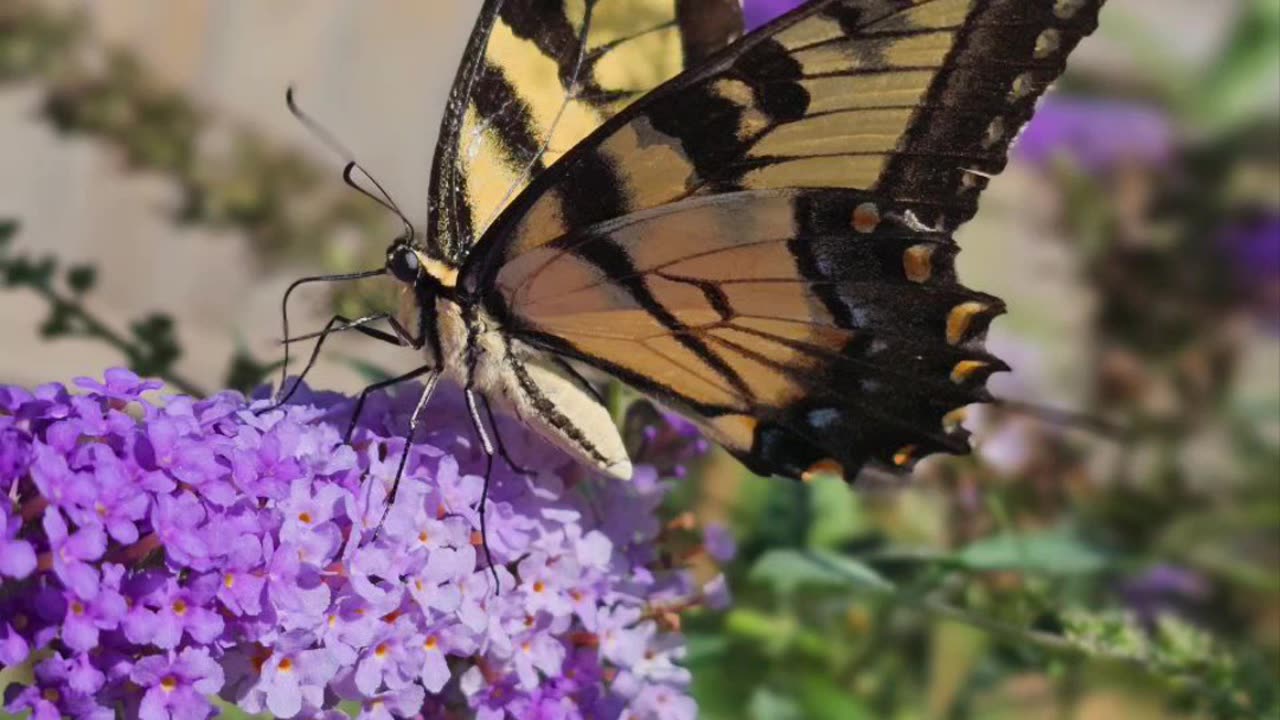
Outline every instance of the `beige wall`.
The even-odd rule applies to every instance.
[[[279,143],[302,150],[333,167],[333,182],[340,185],[339,162],[314,141],[284,108],[283,90],[293,82],[305,108],[332,128],[419,223],[424,215],[429,166],[441,109],[477,5],[461,1],[366,2],[361,0],[107,0],[80,4],[90,13],[99,42],[132,48],[156,75],[231,123],[257,127]],[[167,218],[178,199],[172,183],[158,175],[126,171],[113,149],[86,139],[58,137],[37,115],[41,93],[34,86],[5,86],[0,93],[0,216],[19,216],[24,226],[17,242],[22,249],[53,251],[68,261],[94,261],[101,269],[101,283],[91,305],[117,327],[151,309],[166,309],[176,316],[187,353],[180,370],[203,384],[214,387],[238,336],[266,356],[279,333],[276,306],[284,285],[301,270],[294,268],[259,275],[246,245],[236,234],[173,225]],[[38,342],[35,333],[45,305],[27,294],[0,293],[0,382],[32,383],[98,371],[121,360],[115,352],[99,344],[78,341]],[[320,382],[356,383],[331,371]],[[351,346],[367,352],[368,343]]]

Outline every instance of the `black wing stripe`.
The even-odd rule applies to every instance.
[[[529,375],[524,365],[513,357],[509,357],[507,364],[510,371],[540,417],[549,424],[562,432],[600,464],[606,465],[609,461],[591,441],[589,435],[580,428],[567,416],[560,411],[553,401],[544,394]]]
[[[735,0],[682,0],[680,9],[673,0],[485,0],[446,107],[432,172],[426,241],[434,256],[459,267],[490,223],[532,180],[591,131],[681,68],[681,41],[690,60],[717,52],[742,31],[741,9]]]
[[[528,168],[526,172],[540,172],[546,169],[540,158],[543,147],[533,128],[532,111],[499,67],[485,62],[472,95],[472,101],[482,122],[480,132],[492,128],[508,161],[514,165],[522,165]],[[479,136],[470,138],[464,152],[469,152]]]
[[[759,362],[772,366],[780,373],[791,378],[799,385],[809,389],[812,396],[819,398],[830,395],[832,389],[824,384],[824,379],[804,370],[778,363],[764,355],[732,341],[716,336],[712,336],[715,341]],[[886,413],[855,398],[841,397],[840,402],[846,406],[855,408],[875,422],[910,433],[920,432],[915,422]],[[940,386],[944,391],[935,400],[939,408],[953,406],[957,399],[968,403],[974,400],[971,394],[953,386],[947,387],[941,383],[933,382],[935,388]],[[828,352],[818,353],[801,345],[794,345],[768,333],[739,329],[761,338],[806,351],[817,356],[834,356],[833,360],[841,366],[852,366],[847,357]],[[924,435],[941,445],[963,451],[966,446],[957,443],[957,439],[940,432],[934,431]],[[877,375],[885,374],[883,368],[873,366],[873,372]],[[901,379],[919,383],[920,378],[912,376]]]
[[[629,279],[618,282],[642,309],[648,312],[664,326],[672,330],[677,341],[719,374],[742,395],[749,395],[749,389],[742,377],[730,366],[708,348],[704,342],[687,332],[687,328],[653,293],[643,278],[639,276],[631,259],[625,250],[610,238],[602,238],[597,241],[583,244],[575,250],[575,255],[596,266],[608,277],[629,277]]]

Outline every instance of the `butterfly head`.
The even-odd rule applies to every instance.
[[[455,287],[458,273],[457,269],[444,261],[429,256],[421,249],[415,246],[404,236],[392,242],[387,249],[385,259],[385,273],[408,287],[415,288],[427,287],[439,294],[449,295]]]
[[[407,285],[416,285],[422,272],[423,265],[417,251],[404,239],[397,239],[387,248],[385,266],[387,274]]]

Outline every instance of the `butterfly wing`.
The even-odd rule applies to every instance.
[[[438,256],[459,266],[473,243],[519,192],[566,151],[642,94],[729,43],[743,33],[740,0],[485,0],[451,93],[433,166],[429,211],[429,236]]]
[[[817,0],[752,34],[695,71],[679,76],[614,118],[534,181],[493,226],[463,270],[462,286],[483,299],[512,337],[612,372],[641,390],[682,409],[757,472],[801,476],[814,467],[854,471],[870,460],[903,467],[927,452],[967,450],[963,431],[947,422],[956,408],[986,398],[985,379],[1005,366],[983,349],[984,330],[1003,305],[995,298],[968,290],[955,281],[953,230],[973,215],[987,178],[1003,169],[1009,144],[1078,41],[1095,28],[1100,0]]]

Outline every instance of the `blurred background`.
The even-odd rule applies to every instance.
[[[1099,432],[1045,413],[975,410],[967,423],[976,433],[973,457],[927,459],[909,481],[870,477],[855,492],[835,481],[804,486],[748,477],[733,461],[714,455],[685,481],[669,512],[704,529],[687,561],[725,570],[735,601],[727,612],[692,608],[683,619],[701,712],[710,718],[1280,718],[1280,9],[1279,0],[1109,0],[1100,30],[1075,53],[1071,69],[1017,145],[1010,168],[987,190],[979,217],[961,231],[961,276],[969,286],[1003,296],[1011,312],[995,324],[990,345],[1015,368],[993,380],[998,395],[1105,420],[1117,429]],[[3,0],[0,17],[0,382],[31,386],[128,364],[188,393],[257,385],[279,361],[279,298],[289,281],[307,273],[357,270],[375,264],[396,226],[384,212],[341,185],[340,164],[285,111],[284,89],[293,84],[300,104],[342,139],[415,220],[422,221],[435,128],[479,2],[124,0],[109,3]],[[377,344],[336,337],[312,383],[349,392],[410,360]],[[297,300],[296,328],[317,326],[337,308],[358,313],[371,291],[349,287],[339,296],[316,289]],[[753,22],[794,2],[746,0]]]

